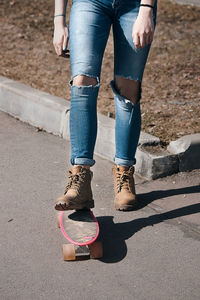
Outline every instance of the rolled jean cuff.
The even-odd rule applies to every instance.
[[[136,164],[136,159],[132,160],[128,160],[115,157],[114,156],[114,161],[116,165],[127,166],[131,166]]]
[[[71,164],[73,165],[77,164],[75,165],[86,165],[93,166],[95,164],[95,160],[86,158],[73,158],[75,159],[71,159]]]

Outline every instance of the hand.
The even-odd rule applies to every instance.
[[[55,50],[57,54],[57,55],[66,57],[65,56],[63,52],[64,51],[66,51],[68,44],[68,39],[69,41],[68,35],[69,37],[68,28],[61,23],[56,23],[54,28],[54,32],[53,43]]]
[[[150,8],[144,7],[140,7],[140,10],[137,18],[133,26],[132,35],[133,41],[135,45],[136,49],[142,48],[143,47],[147,45],[152,43],[153,39],[154,32],[153,13],[152,9]]]

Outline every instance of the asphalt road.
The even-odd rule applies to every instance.
[[[94,197],[96,205],[94,212],[99,219],[104,247],[104,259],[73,262],[63,262],[62,257],[62,245],[64,241],[60,231],[56,226],[56,213],[53,207],[54,200],[63,192],[66,182],[66,170],[69,166],[69,143],[60,138],[36,129],[11,117],[4,113],[0,112],[0,198],[1,202],[0,235],[1,246],[0,265],[1,272],[0,295],[2,300],[18,299],[22,300],[41,299],[55,300],[68,299],[110,299],[163,300],[167,299],[174,300],[199,300],[200,290],[200,225],[199,216],[200,208],[199,171],[185,174],[181,174],[151,182],[146,182],[142,179],[137,178],[137,189],[141,206],[139,210],[125,213],[114,211],[113,206],[113,189],[111,167],[111,163],[96,156],[96,165],[92,168],[94,172],[93,185]]]

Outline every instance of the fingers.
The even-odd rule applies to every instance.
[[[133,42],[135,46],[136,49],[139,49],[144,47],[152,43],[153,39],[154,31],[154,27],[152,21],[146,24],[145,23],[142,19],[142,22],[141,19],[136,19],[136,21],[133,26],[132,34]]]
[[[140,47],[140,39],[139,35],[135,34],[133,36],[133,41],[136,49],[139,49]]]
[[[63,45],[63,49],[66,50],[68,48],[69,36],[68,27],[65,27],[64,41]]]
[[[62,36],[60,40],[61,41],[58,41],[54,40],[53,42],[55,50],[57,55],[60,56],[62,55],[63,47],[63,42],[64,38]]]
[[[151,34],[147,34],[145,32],[142,36],[141,34],[140,43],[141,48],[142,48],[151,43],[152,39],[151,38]]]
[[[153,40],[153,36],[152,32],[151,34],[146,34],[145,32],[143,33],[135,33],[133,36],[133,41],[136,49],[142,48],[149,44],[151,44]]]
[[[64,37],[63,44],[63,50],[66,50],[68,46],[68,39],[69,41],[68,36],[65,35]]]
[[[67,50],[69,38],[68,29],[67,27],[59,26],[57,25],[54,30],[53,44],[55,49],[56,53],[58,56],[69,57],[69,50]]]
[[[143,34],[141,35],[140,36],[140,47],[143,48],[146,44],[146,36],[147,35]]]

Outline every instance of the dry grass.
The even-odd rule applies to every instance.
[[[143,130],[159,137],[166,143],[183,135],[200,132],[200,93],[199,89],[200,77],[199,63],[200,59],[200,46],[199,42],[200,30],[200,9],[188,6],[177,5],[166,0],[161,0],[158,5],[158,15],[156,33],[144,75],[142,104]],[[1,40],[0,59],[1,75],[8,77],[49,93],[65,98],[70,100],[70,91],[68,85],[70,77],[70,67],[69,60],[57,57],[52,44],[53,26],[53,0],[47,0],[23,0],[3,0],[0,4]],[[98,111],[104,114],[110,112],[114,113],[114,106],[113,95],[108,83],[112,79],[113,69],[113,49],[112,38],[110,35],[103,62],[101,81],[98,103]],[[69,13],[70,2],[67,9]]]

